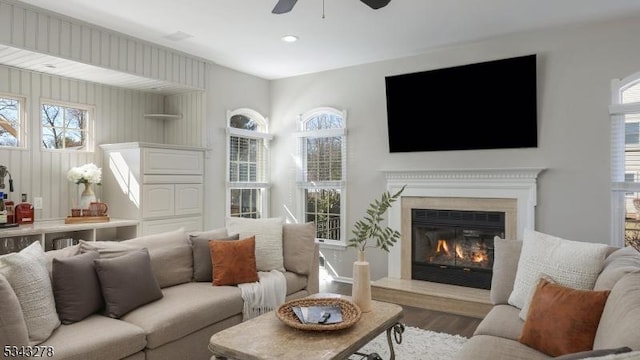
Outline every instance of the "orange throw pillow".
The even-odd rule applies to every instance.
[[[610,292],[609,290],[595,291],[573,289],[552,283],[542,277],[537,284],[535,292],[530,305],[528,314],[519,341],[524,344],[553,357],[592,349],[595,336],[604,307]]]
[[[255,247],[255,235],[241,240],[229,241],[213,240],[209,241],[209,245],[213,264],[213,285],[219,286],[224,285],[234,285],[242,283],[255,282],[259,280],[256,266]]]

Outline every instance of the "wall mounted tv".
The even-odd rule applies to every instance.
[[[536,54],[427,71],[385,77],[389,149],[391,153],[402,152],[522,148],[537,148],[537,86]]]

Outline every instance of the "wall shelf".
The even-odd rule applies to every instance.
[[[146,118],[164,120],[168,120],[166,119],[173,120],[178,120],[182,118],[182,114],[144,114],[145,119]]]

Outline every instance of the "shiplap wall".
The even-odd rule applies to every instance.
[[[158,113],[164,110],[165,96],[53,76],[4,66],[0,66],[0,93],[13,94],[26,98],[27,117],[25,126],[28,136],[26,149],[0,148],[0,164],[7,166],[13,177],[15,190],[10,196],[14,201],[19,202],[21,193],[27,193],[31,202],[35,196],[43,198],[43,210],[36,210],[36,219],[54,219],[67,217],[73,199],[77,199],[78,187],[66,179],[66,173],[71,167],[93,162],[102,167],[100,147],[96,147],[94,152],[60,151],[42,150],[40,144],[40,131],[39,112],[41,99],[47,99],[95,106],[95,134],[96,144],[136,141],[162,143],[164,134],[162,121],[144,118],[144,113]],[[96,194],[100,196],[100,187],[96,187]]]
[[[0,93],[14,94],[26,98],[27,116],[25,130],[28,134],[27,149],[0,148],[0,164],[7,166],[14,180],[15,191],[10,195],[14,201],[19,202],[21,193],[27,193],[32,203],[34,197],[43,197],[43,210],[36,210],[36,220],[59,219],[66,217],[80,189],[66,179],[66,173],[71,167],[93,162],[101,166],[102,157],[100,148],[96,146],[94,152],[70,152],[42,150],[40,144],[39,108],[41,99],[46,99],[92,105],[96,108],[95,144],[139,141],[196,146],[203,144],[205,109],[204,92],[195,90],[206,89],[206,61],[158,46],[112,31],[12,0],[0,0],[0,44],[32,51],[126,73],[183,85],[195,89],[193,92],[167,96],[44,74],[0,65]],[[145,113],[179,113],[183,115],[181,120],[160,120],[143,117]],[[96,187],[96,194],[100,197],[100,187]]]
[[[33,51],[123,72],[185,85],[198,89],[205,89],[206,61],[181,53],[74,19],[65,17],[21,3],[8,0],[0,0],[0,44]]]
[[[206,100],[205,92],[199,91],[189,93],[170,95],[165,98],[165,112],[171,114],[182,114],[181,120],[164,120],[165,124],[165,133],[164,142],[168,144],[202,147],[205,143],[205,127],[204,123],[206,107]]]

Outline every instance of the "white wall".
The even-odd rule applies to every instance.
[[[273,171],[272,216],[285,216],[284,207],[298,209],[295,194],[295,170],[292,155],[296,148],[291,133],[297,130],[296,115],[317,106],[331,106],[348,111],[348,193],[347,225],[350,230],[354,221],[361,217],[369,202],[385,190],[385,180],[380,170],[538,167],[548,168],[539,179],[536,229],[573,240],[608,243],[610,236],[609,165],[610,147],[608,110],[611,79],[625,76],[640,70],[640,18],[624,21],[506,36],[475,43],[440,49],[417,56],[279,80],[271,82],[271,106],[272,128],[278,139],[272,148],[274,159],[278,159]],[[385,76],[426,70],[523,55],[538,53],[539,147],[534,149],[494,150],[402,153],[389,154],[386,135]],[[322,249],[322,253],[341,276],[350,277],[355,251]],[[372,280],[386,275],[387,265],[386,252],[371,251],[367,253],[372,265]],[[415,119],[425,128],[425,142],[432,136],[440,136],[429,119]],[[482,84],[472,84],[479,91],[483,91]]]
[[[225,221],[226,152],[226,111],[244,107],[250,108],[268,117],[270,112],[269,81],[213,64],[210,64],[207,69],[206,116],[206,125],[205,142],[208,150],[205,156],[205,229],[211,229],[225,226]],[[273,157],[271,161],[278,161]]]

